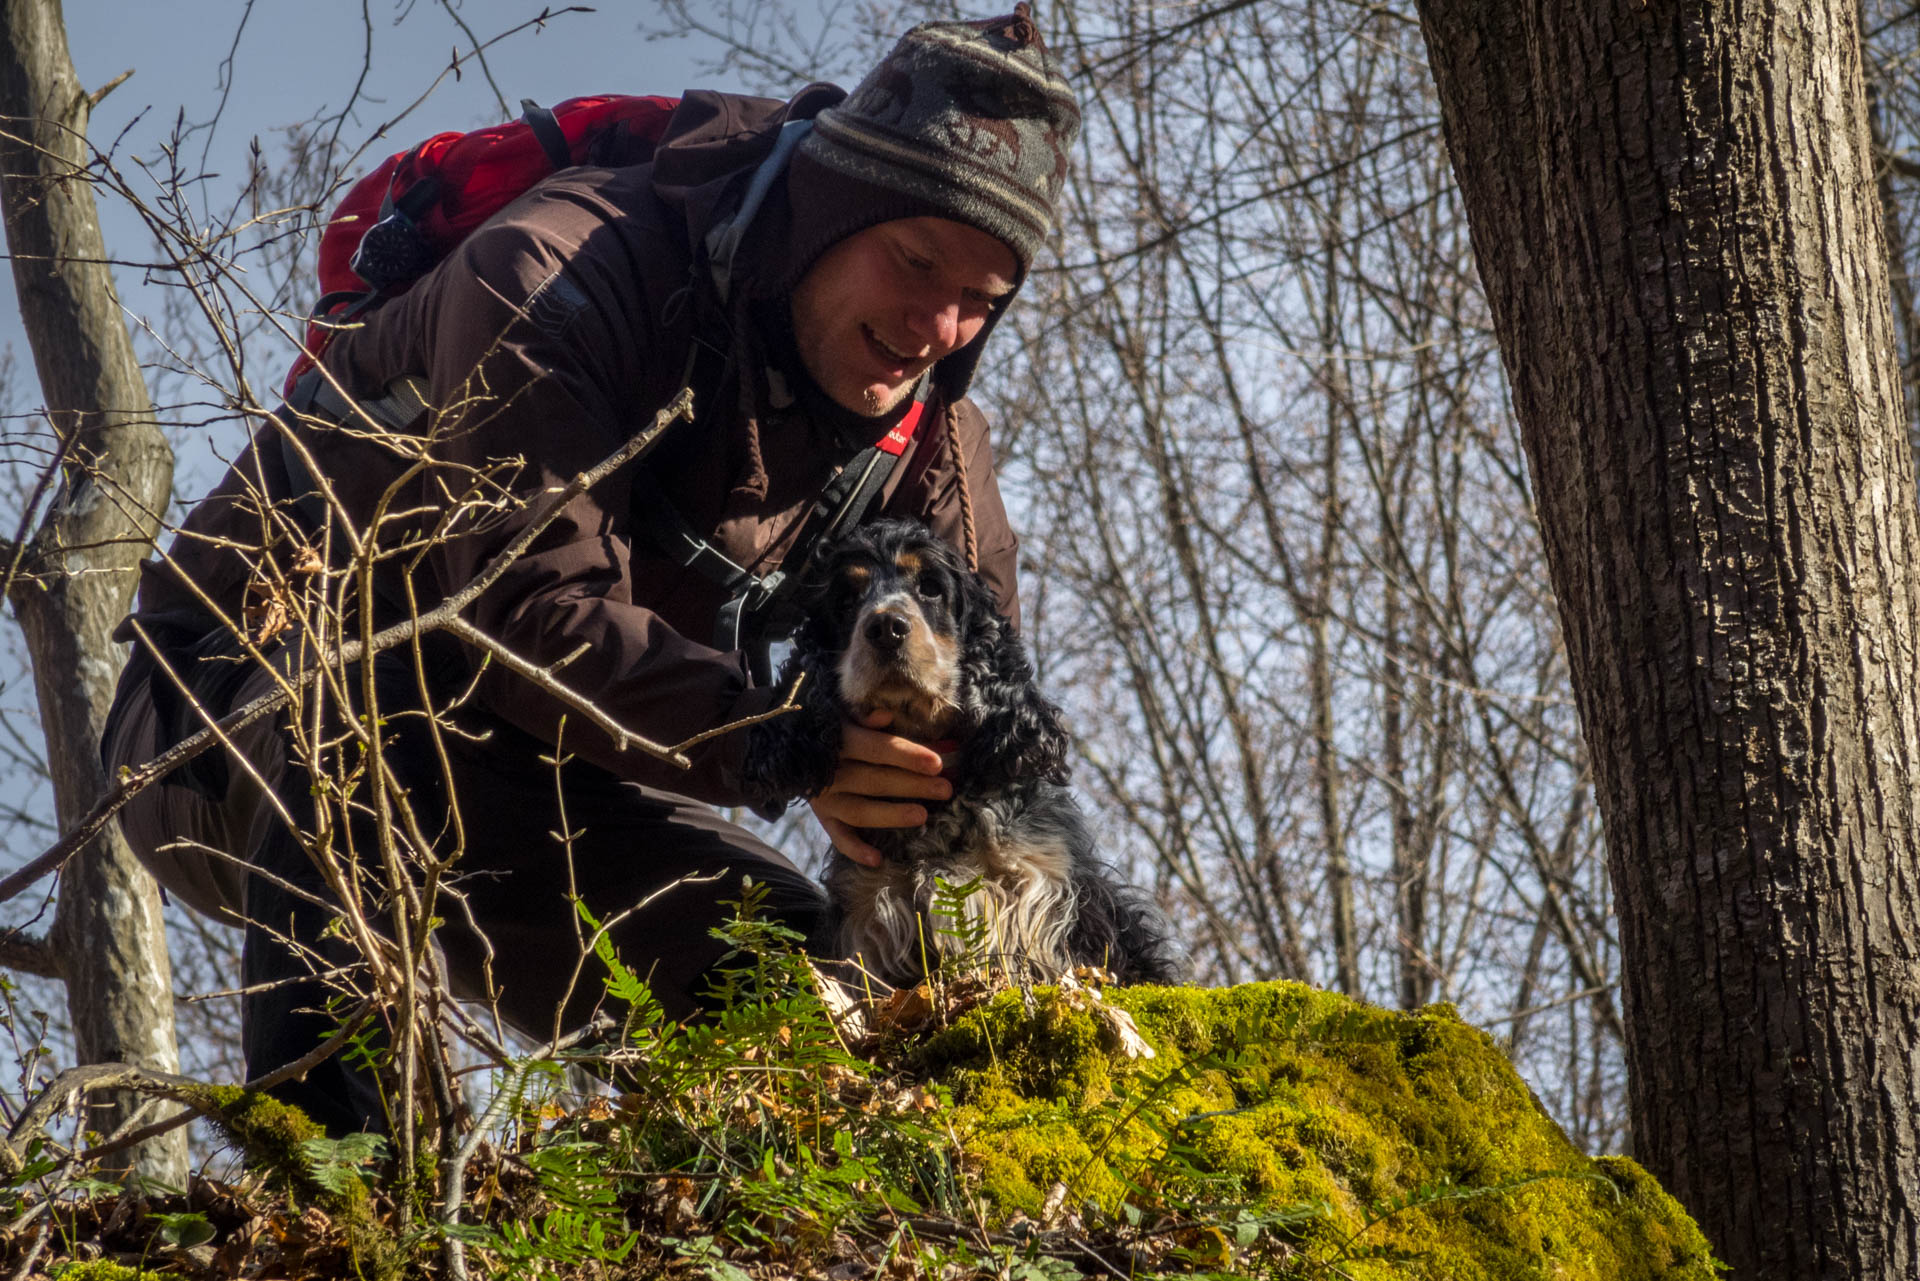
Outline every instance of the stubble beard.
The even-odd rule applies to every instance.
[[[919,381],[917,377],[908,379],[899,386],[883,393],[866,386],[860,392],[861,412],[868,417],[879,417],[899,408],[911,395]]]

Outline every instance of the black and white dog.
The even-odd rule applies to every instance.
[[[864,526],[819,551],[800,593],[805,617],[780,677],[786,686],[801,674],[800,710],[754,727],[747,754],[748,788],[765,803],[818,794],[833,779],[844,720],[885,708],[894,714],[888,730],[934,747],[947,758],[952,800],[927,803],[930,820],[921,828],[866,830],[861,835],[887,856],[877,869],[835,857],[826,884],[838,918],[838,950],[893,986],[910,985],[957,944],[957,922],[938,919],[937,884],[981,883],[966,905],[995,965],[1047,982],[1079,965],[1101,966],[1121,982],[1179,982],[1183,971],[1166,922],[1143,893],[1123,883],[1097,858],[1084,818],[1066,787],[1068,738],[1056,707],[1038,692],[1023,645],[978,577],[966,571],[952,550],[917,522],[895,520]]]

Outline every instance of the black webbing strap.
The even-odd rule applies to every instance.
[[[650,471],[643,467],[633,475],[634,512],[645,524],[657,547],[676,563],[730,589],[743,585],[752,586],[760,581],[751,571],[739,565],[718,548],[695,532],[675,507],[664,489]]]
[[[771,681],[770,643],[788,637],[800,619],[790,600],[816,547],[826,544],[843,531],[858,525],[910,450],[895,455],[872,444],[859,452],[825,485],[806,516],[794,544],[779,566],[763,576],[743,567],[691,528],[648,468],[639,468],[634,481],[634,511],[660,550],[677,563],[724,587],[729,595],[716,614],[714,648],[746,651],[755,683],[764,685]]]
[[[522,118],[529,126],[544,150],[556,171],[572,167],[570,147],[554,112],[524,97],[520,102],[523,109]]]
[[[428,409],[426,380],[408,375],[390,382],[381,396],[350,402],[337,391],[318,368],[308,370],[295,383],[278,418],[281,424],[277,431],[279,455],[289,481],[292,504],[316,542],[327,528],[331,513],[324,494],[300,450],[294,446],[290,433],[301,417],[321,418],[342,425],[367,419],[390,431],[401,432]],[[403,603],[387,600],[388,605],[397,607]]]
[[[350,400],[343,396],[319,369],[311,369],[297,381],[288,400],[289,407],[300,413],[324,418],[335,423],[346,424],[365,419],[390,431],[402,432],[428,409],[426,379],[405,375],[389,382],[380,396]]]

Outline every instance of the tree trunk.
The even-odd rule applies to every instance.
[[[53,427],[73,444],[63,483],[27,555],[25,580],[10,593],[30,651],[61,826],[83,815],[107,785],[96,748],[123,656],[109,635],[128,607],[141,561],[169,497],[173,456],[156,422],[110,275],[90,186],[75,176],[84,163],[89,101],[70,62],[59,0],[4,0],[5,33],[0,33],[0,109],[7,137],[0,140],[0,201],[21,309]],[[77,1053],[82,1062],[116,1060],[177,1072],[170,968],[157,889],[114,828],[65,868],[52,939],[66,982]],[[141,1173],[180,1186],[186,1175],[185,1132],[177,1131],[140,1149],[133,1166]],[[122,1101],[86,1117],[88,1128],[108,1130],[124,1116]]]
[[[1883,239],[1869,148],[1855,5],[1834,0],[1597,0],[1591,4],[1512,4],[1505,0],[1419,0],[1448,137],[1529,458],[1581,716],[1592,752],[1620,918],[1635,1151],[1694,1214],[1740,1279],[1909,1278],[1920,1274],[1920,1056],[1920,859],[1916,859],[1916,567],[1920,565],[1911,452],[1905,441]]]

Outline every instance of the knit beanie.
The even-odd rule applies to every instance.
[[[932,21],[912,28],[843,103],[820,112],[792,161],[787,185],[798,235],[789,247],[788,284],[797,281],[827,247],[869,226],[901,217],[941,216],[976,227],[1009,245],[1022,278],[1051,227],[1081,114],[1022,0],[1009,15],[981,21]]]

